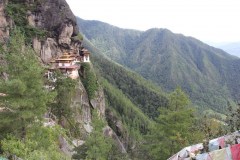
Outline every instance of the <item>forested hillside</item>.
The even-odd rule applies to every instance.
[[[154,84],[150,81],[148,81],[137,74],[119,65],[108,59],[97,50],[96,48],[86,41],[84,41],[86,47],[88,47],[92,52],[93,53],[92,58],[94,62],[94,64],[93,62],[95,68],[98,72],[100,77],[102,77],[107,80],[110,84],[119,89],[138,107],[147,115],[151,118],[153,118],[157,116],[158,115],[157,110],[159,107],[166,107],[166,106],[168,102],[166,95],[161,89],[161,88]]]
[[[227,101],[238,100],[240,94],[237,89],[240,85],[240,61],[237,57],[232,56],[221,50],[207,45],[191,37],[186,37],[180,34],[175,34],[166,29],[151,29],[144,32],[139,31],[122,29],[97,21],[86,21],[78,18],[79,28],[89,41],[98,47],[99,50],[109,58],[121,64],[125,67],[129,68],[137,72],[147,79],[149,79],[156,83],[166,91],[171,91],[178,86],[181,86],[184,91],[190,96],[191,100],[198,106],[200,110],[204,110],[210,108],[218,112],[224,112],[227,105]]]

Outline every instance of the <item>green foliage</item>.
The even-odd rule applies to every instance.
[[[61,127],[66,127],[64,123],[64,118],[69,120],[73,118],[73,112],[70,107],[72,97],[74,93],[77,82],[77,81],[72,79],[68,77],[67,78],[60,73],[59,73],[57,77],[57,80],[55,84],[55,90],[57,94],[57,95],[54,102],[51,106],[51,112],[55,115],[56,115],[59,121],[59,125],[60,124],[63,126]]]
[[[87,156],[82,158],[90,160],[107,160],[110,153],[112,147],[112,143],[113,143],[110,138],[105,137],[103,134],[103,127],[107,124],[104,124],[103,120],[99,117],[96,111],[94,109],[92,116],[92,124],[93,130],[90,134],[85,143],[83,146],[79,147],[78,151],[80,152],[77,154],[81,154]],[[76,155],[73,157],[77,158],[80,156],[81,158],[81,155]],[[86,152],[82,153],[80,153],[84,151]],[[80,149],[83,148],[82,150]]]
[[[26,17],[27,9],[26,5],[25,5],[22,3],[11,3],[11,2],[5,7],[5,11],[8,16],[12,19],[13,19],[16,25],[19,26],[26,26],[28,22],[27,21]]]
[[[77,153],[73,154],[72,159],[78,159],[76,160],[86,159],[87,155],[88,148],[85,143],[83,144],[82,145],[75,148],[74,147],[74,151]]]
[[[160,106],[164,107],[167,105],[168,101],[166,97],[158,86],[155,85],[151,82],[144,79],[135,73],[129,71],[121,66],[118,65],[106,59],[105,57],[97,55],[92,55],[92,59],[95,70],[99,72],[98,76],[102,76],[103,77],[111,84],[115,87],[119,89],[139,108],[146,114],[151,118],[153,118],[157,117],[158,113],[156,112],[158,107]],[[91,52],[96,54],[96,52],[92,51]]]
[[[15,133],[20,133],[24,137],[27,128],[32,121],[37,119],[41,119],[43,114],[46,112],[48,104],[53,101],[55,94],[49,92],[43,88],[44,84],[44,81],[42,76],[44,71],[40,65],[38,60],[34,53],[33,49],[28,46],[25,46],[24,37],[17,28],[11,37],[10,41],[4,53],[4,57],[7,62],[7,66],[4,70],[8,75],[8,80],[6,81],[0,80],[0,92],[8,94],[4,97],[1,97],[0,101],[3,107],[8,108],[9,112],[5,113],[0,113],[1,124],[0,125],[0,129],[2,133],[7,133],[10,131],[8,129],[12,130],[13,129]],[[11,125],[8,124],[15,124]],[[4,129],[9,128],[6,130]]]
[[[47,111],[49,104],[58,102],[60,107],[69,101],[59,102],[60,97],[64,96],[69,99],[69,95],[72,91],[74,89],[75,83],[68,79],[61,79],[56,83],[57,93],[65,91],[69,94],[63,95],[59,94],[55,99],[56,93],[51,91],[45,90],[44,85],[44,80],[43,76],[45,71],[31,47],[25,45],[24,36],[19,28],[16,28],[12,33],[7,47],[1,50],[1,57],[6,61],[6,65],[1,66],[1,70],[8,74],[8,80],[0,80],[0,92],[6,94],[6,96],[0,98],[0,105],[5,108],[5,111],[0,112],[0,129],[1,133],[0,140],[0,145],[1,153],[6,157],[10,158],[15,156],[24,159],[34,160],[37,159],[53,160],[66,159],[71,159],[60,153],[58,141],[59,136],[65,136],[65,132],[57,126],[51,128],[43,127],[42,120],[43,115]],[[67,112],[62,112],[64,116],[68,116]],[[69,88],[62,88],[67,87]]]
[[[175,91],[170,94],[169,99],[170,102],[168,108],[159,108],[160,114],[156,120],[156,124],[153,128],[150,133],[147,137],[147,142],[145,145],[151,159],[163,159],[163,160],[168,158],[172,155],[177,152],[182,148],[200,140],[198,136],[195,135],[199,133],[199,131],[193,129],[195,119],[193,113],[193,111],[188,104],[189,104],[189,100],[187,96],[183,93],[179,87]]]
[[[19,1],[14,2],[12,1],[10,2],[9,2],[5,8],[5,11],[8,16],[13,20],[15,24],[21,31],[24,35],[26,39],[26,43],[30,43],[31,42],[33,37],[37,37],[41,39],[45,38],[47,34],[47,31],[42,29],[36,28],[28,25],[27,15],[27,11],[29,10],[33,10],[31,6],[26,4]]]
[[[80,33],[78,33],[77,38],[82,41],[83,39],[83,35]]]
[[[197,127],[199,128],[204,135],[204,139],[208,141],[217,137],[219,137],[227,134],[226,126],[225,125],[223,121],[219,121],[219,120],[212,117],[210,117],[206,115],[201,115],[197,121],[198,123]]]
[[[148,128],[151,124],[151,122],[148,117],[145,116],[142,111],[137,108],[121,91],[110,84],[105,80],[103,80],[101,81],[104,87],[104,91],[105,95],[110,107],[117,111],[118,114],[120,115],[121,119],[122,122],[126,123],[130,130],[132,127],[133,129],[142,133],[146,133],[148,129]]]
[[[54,101],[55,102],[50,105],[50,111],[56,116],[58,120],[58,124],[59,124],[68,131],[67,134],[71,137],[77,137],[81,136],[80,134],[80,130],[78,122],[75,119],[74,112],[73,108],[71,108],[72,97],[76,94],[75,92],[77,84],[78,83],[77,80],[72,79],[63,75],[59,72],[60,73],[56,72],[56,82],[53,84],[55,88],[54,90],[57,94]]]
[[[52,160],[66,159],[70,159],[62,154],[58,149],[58,145],[57,143],[58,137],[61,133],[61,129],[58,127],[49,128],[45,127],[37,126],[39,125],[35,123],[34,127],[28,130],[25,140],[21,140],[16,137],[12,135],[7,136],[6,138],[1,141],[2,148],[4,152],[4,156],[8,157],[13,155],[24,159],[33,160],[37,159]]]
[[[142,153],[139,147],[143,140],[142,135],[146,133],[153,124],[149,117],[155,117],[159,114],[156,111],[160,104],[163,107],[167,105],[168,101],[167,97],[162,92],[160,88],[148,81],[142,78],[138,75],[125,69],[121,66],[107,59],[101,55],[97,55],[98,50],[85,41],[83,45],[90,50],[92,54],[92,61],[96,72],[99,77],[105,77],[98,79],[103,86],[106,100],[107,103],[106,116],[108,124],[123,141],[127,143],[127,149],[128,155],[132,158],[136,157]],[[120,132],[116,122],[120,121],[122,124]]]
[[[97,83],[97,78],[93,71],[93,70],[90,65],[90,63],[84,62],[86,63],[81,63],[81,67],[83,68],[83,72],[85,72],[83,74],[82,81],[85,88],[88,94],[88,96],[90,100],[94,98],[95,98],[96,91],[97,91],[99,87]]]
[[[25,34],[26,40],[27,42],[31,42],[32,40],[32,38],[36,37],[40,39],[41,40],[45,38],[46,38],[46,37],[48,33],[46,30],[37,28],[36,28],[28,25],[24,27],[23,33]]]
[[[230,104],[228,104],[228,112],[227,117],[225,123],[226,121],[227,127],[227,131],[231,133],[237,131],[235,130],[240,130],[240,104],[237,105],[239,106],[235,109],[236,108],[232,108],[234,107]]]
[[[81,33],[78,33],[78,35],[74,37],[72,37],[73,40],[82,41],[83,41],[83,37]]]
[[[98,116],[96,112],[93,112],[93,120],[92,118],[93,131],[88,138],[86,142],[86,146],[88,146],[87,157],[85,158],[89,159],[98,160],[103,160],[107,159],[109,152],[111,149],[112,145],[110,139],[104,136],[103,133],[103,128],[105,124],[102,121]]]
[[[142,136],[147,133],[149,129],[153,124],[153,122],[135,105],[123,94],[121,90],[118,89],[109,83],[105,80],[101,80],[101,82],[104,88],[105,97],[107,101],[106,117],[107,119],[108,124],[122,140],[127,142],[129,147],[127,151],[130,157],[135,157],[141,152],[137,149],[140,143],[142,142],[143,138]],[[116,126],[120,127],[115,123],[119,121],[123,123],[121,129],[120,128],[121,132],[117,127],[116,129]],[[133,146],[135,147],[130,147]]]

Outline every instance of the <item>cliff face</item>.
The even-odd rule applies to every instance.
[[[82,44],[81,39],[77,39],[76,37],[78,34],[78,27],[76,23],[76,19],[65,0],[20,0],[14,1],[0,1],[0,43],[5,43],[8,41],[11,29],[15,24],[14,20],[9,17],[6,13],[6,9],[9,4],[20,4],[27,7],[25,18],[26,18],[28,24],[27,25],[33,28],[44,30],[46,34],[44,38],[39,38],[36,36],[31,37],[32,39],[32,45],[43,65],[47,65],[52,59],[66,52],[79,54],[79,50],[82,48]],[[91,121],[91,111],[90,113],[91,106],[89,102],[88,96],[86,91],[80,79],[77,84],[75,94],[72,98],[72,102],[71,107],[76,110],[75,114],[74,112],[76,121],[83,125],[85,129],[89,132],[91,127],[88,125]],[[100,101],[95,101],[94,106],[100,106],[104,108],[106,105],[101,105],[105,99],[100,97]],[[103,108],[98,110],[104,110]]]
[[[2,0],[0,0],[0,43],[2,43],[6,41],[7,41],[7,40],[9,36],[9,27],[8,27],[10,24],[10,20],[8,19],[7,18],[5,14],[4,9],[6,2]]]
[[[47,31],[48,33],[46,38],[40,40],[36,37],[34,37],[32,43],[34,49],[44,64],[48,63],[54,58],[61,55],[65,52],[79,54],[82,44],[81,40],[76,40],[75,36],[79,34],[78,27],[76,23],[76,19],[65,0],[53,0],[49,1],[43,0],[37,1],[37,2],[33,0],[29,1],[25,0],[31,5],[36,5],[37,7],[33,10],[27,12],[27,17],[29,25],[33,27],[39,28]],[[71,106],[75,111],[75,120],[85,128],[87,132],[91,132],[91,128],[89,124],[91,121],[91,114],[90,110],[91,108],[88,97],[87,93],[80,79],[77,84],[75,94],[72,98],[72,102]]]
[[[30,5],[36,5],[36,7],[33,11],[29,12],[28,13],[27,17],[28,15],[29,24],[33,26],[45,29],[58,35],[62,35],[60,34],[63,28],[67,25],[72,29],[73,36],[78,34],[78,28],[77,26],[75,17],[69,7],[65,0],[51,0],[53,1],[45,0],[37,0],[39,1],[33,0],[26,0],[24,1]]]
[[[46,39],[41,41],[36,38],[33,39],[33,46],[35,50],[39,55],[44,63],[48,63],[53,58],[60,55],[64,52],[73,52],[78,53],[81,46],[81,41],[72,39],[73,37],[78,35],[78,27],[76,23],[76,19],[65,0],[55,0],[51,1],[39,1],[42,3],[38,3],[34,1],[30,1],[30,5],[38,5],[35,9],[27,12],[27,16],[28,22],[30,26],[35,27],[42,29],[47,30],[48,36]]]
[[[82,128],[83,126],[87,132],[91,132],[91,128],[90,124],[91,120],[91,108],[89,102],[88,96],[86,91],[81,81],[79,81],[76,87],[75,93],[73,97],[72,98],[71,108],[73,109],[76,122],[80,124]]]
[[[53,59],[61,55],[66,52],[71,53],[79,54],[79,50],[83,49],[82,42],[82,38],[79,34],[78,27],[76,21],[76,19],[65,0],[24,0],[2,1],[0,0],[0,43],[5,43],[8,41],[11,29],[15,24],[14,20],[6,14],[6,6],[13,3],[21,4],[23,6],[27,8],[24,18],[27,20],[27,27],[34,28],[44,31],[45,33],[44,37],[35,36],[29,37],[31,41],[30,43],[44,66],[48,64]],[[70,106],[73,112],[74,118],[78,125],[79,124],[80,129],[84,128],[86,134],[87,133],[91,132],[92,128],[90,124],[91,122],[91,108],[96,109],[101,117],[105,117],[105,101],[103,89],[99,86],[98,92],[97,90],[93,99],[89,99],[88,95],[81,80],[79,79],[76,86],[75,90],[74,95],[71,100],[71,104]],[[120,141],[115,133],[108,127],[107,132],[105,128],[105,135],[107,135],[114,138],[122,152],[126,152],[124,147]],[[61,150],[68,154],[71,154],[71,149],[64,140],[60,140],[61,144],[64,146]],[[69,149],[70,153],[65,151]]]

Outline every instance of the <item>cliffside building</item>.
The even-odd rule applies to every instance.
[[[53,71],[57,69],[58,69],[64,74],[69,77],[73,79],[77,79],[79,77],[78,70],[81,67],[76,63],[81,61],[79,61],[79,56],[72,54],[64,53],[63,55],[58,58],[54,59],[56,60],[51,61],[52,65],[49,69],[48,74],[48,79],[55,81],[53,74]]]
[[[85,49],[82,49],[80,55],[82,63],[83,62],[90,62],[90,55],[89,57],[90,53],[87,49],[83,48]]]
[[[51,61],[52,65],[48,69],[47,75],[48,79],[54,82],[56,81],[56,79],[53,74],[54,71],[58,69],[64,74],[69,77],[73,79],[77,79],[79,76],[78,70],[80,69],[80,62],[90,62],[90,53],[87,49],[83,48],[80,53],[80,54],[65,53],[59,57]]]

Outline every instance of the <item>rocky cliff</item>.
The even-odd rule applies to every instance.
[[[6,42],[9,37],[9,27],[11,23],[10,19],[8,19],[4,11],[4,6],[5,6],[7,2],[2,0],[0,2],[0,43]]]
[[[37,7],[33,10],[27,12],[28,23],[33,27],[37,27],[42,29],[47,30],[48,34],[47,38],[41,41],[37,38],[33,38],[33,46],[35,50],[39,55],[44,63],[48,63],[53,58],[60,55],[64,52],[73,52],[78,53],[81,46],[81,40],[75,40],[72,38],[78,35],[78,28],[76,22],[75,17],[69,8],[68,4],[63,0],[55,0],[53,1],[41,1],[41,5],[37,3]],[[29,5],[34,5],[35,1],[31,1]]]
[[[5,6],[19,4],[19,6],[10,7],[8,8],[9,12],[15,11],[13,7],[25,7],[20,13],[25,15],[18,15],[20,16],[25,16],[20,18],[26,18],[27,22],[28,23],[21,27],[31,28],[33,31],[35,27],[36,28],[45,32],[44,38],[39,38],[39,36],[32,34],[32,45],[36,52],[41,58],[44,63],[48,63],[53,58],[60,55],[65,52],[73,52],[78,53],[82,46],[81,40],[76,38],[79,32],[75,17],[69,7],[65,0],[56,0],[52,1],[40,0],[24,0],[20,1],[0,1],[0,42],[6,42],[9,37],[10,30],[13,26],[23,22],[16,23],[12,17],[6,14],[6,9],[4,10]]]
[[[82,38],[78,30],[76,19],[65,0],[22,0],[4,1],[0,0],[0,43],[4,44],[8,41],[12,28],[20,25],[26,31],[29,41],[28,43],[32,46],[43,65],[47,67],[51,60],[61,55],[66,52],[78,54],[83,47],[82,42]],[[71,100],[71,106],[75,120],[79,126],[80,130],[84,128],[84,134],[86,135],[92,131],[91,123],[91,109],[96,109],[101,117],[105,118],[105,102],[104,93],[101,87],[96,92],[94,98],[90,99],[84,86],[81,80],[79,79],[75,88],[75,92]],[[107,126],[104,134],[114,138],[120,147],[122,152],[127,152],[121,142],[111,128]],[[64,152],[71,155],[71,148],[68,144],[65,139],[61,138],[60,143]],[[20,12],[16,20],[13,13],[11,16],[12,11]],[[21,22],[27,19],[25,23]],[[22,21],[19,21],[22,17]],[[73,141],[79,141],[78,139]]]
[[[16,25],[17,25],[11,17],[6,14],[6,7],[10,4],[19,4],[25,6],[27,6],[25,12],[26,13],[25,17],[28,23],[27,27],[37,28],[46,31],[45,36],[40,38],[34,35],[31,37],[32,41],[31,43],[34,49],[44,65],[46,65],[54,58],[66,52],[79,54],[79,50],[82,48],[82,44],[81,39],[77,39],[76,37],[79,33],[78,31],[78,27],[76,23],[76,19],[65,0],[54,0],[50,1],[42,0],[24,0],[20,1],[0,1],[0,42],[2,43],[7,42],[9,37],[11,28]],[[79,79],[76,89],[76,93],[72,100],[72,107],[79,108],[80,112],[76,112],[76,120],[85,124],[89,124],[91,121],[91,114],[90,110],[91,106],[88,99],[88,96],[83,85]],[[100,101],[96,101],[96,103],[104,103]],[[95,104],[96,107],[100,105]],[[105,99],[100,99],[103,101]]]

